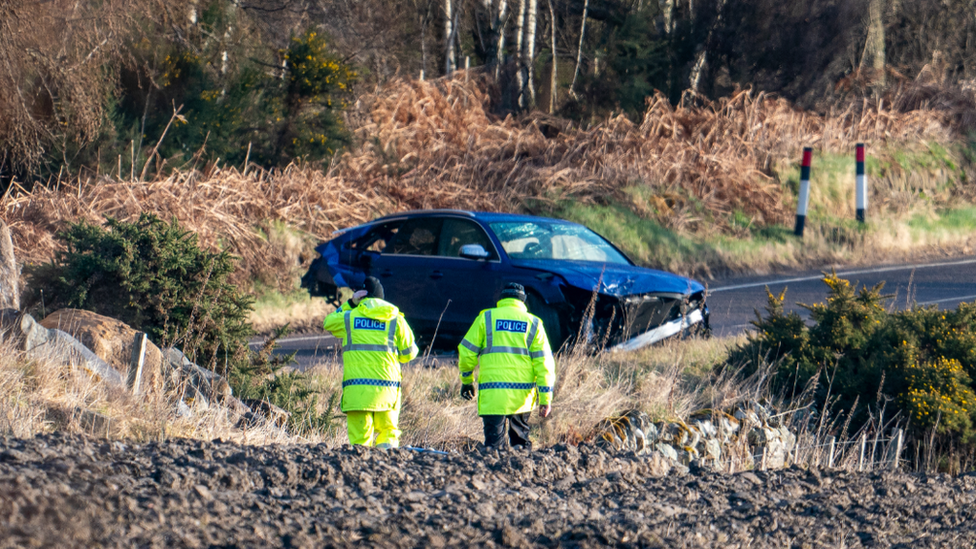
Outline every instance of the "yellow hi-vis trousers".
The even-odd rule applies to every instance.
[[[347,431],[350,444],[368,446],[373,446],[373,436],[375,431],[376,437],[375,444],[378,446],[391,447],[395,448],[399,446],[399,437],[401,432],[398,428],[399,409],[385,411],[347,411]]]

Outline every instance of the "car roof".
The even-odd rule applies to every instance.
[[[554,218],[521,214],[472,211],[456,209],[431,209],[429,210],[415,210],[400,212],[378,218],[369,223],[374,223],[392,219],[424,217],[433,216],[441,216],[447,214],[468,217],[481,220],[487,222],[520,221],[542,221],[560,223],[573,223],[568,221]]]

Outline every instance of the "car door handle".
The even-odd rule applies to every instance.
[[[388,277],[392,276],[393,272],[389,269],[384,269],[380,274],[381,277]]]
[[[438,279],[443,278],[444,274],[440,271],[434,271],[430,274],[430,278],[434,279]]]

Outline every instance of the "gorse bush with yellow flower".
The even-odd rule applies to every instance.
[[[166,168],[151,157],[154,144],[159,141],[158,158],[165,158],[170,168],[196,159],[240,166],[246,160],[268,168],[298,159],[326,162],[350,141],[341,114],[352,96],[351,87],[357,77],[355,70],[334,53],[326,36],[310,28],[295,34],[283,46],[267,37],[229,0],[211,0],[200,3],[199,19],[174,37],[163,29],[152,30],[128,45],[129,62],[120,66],[118,97],[112,101],[112,130],[105,133],[103,150],[133,150],[118,160],[127,173],[132,162],[136,176],[149,160],[149,174]],[[105,171],[114,171],[116,155],[103,159]]]
[[[932,429],[966,443],[976,442],[976,397],[973,381],[976,377],[976,304],[961,304],[957,310],[941,311],[935,306],[915,306],[903,311],[889,311],[886,305],[893,296],[882,294],[883,284],[859,289],[833,273],[823,276],[829,292],[826,302],[803,306],[810,311],[810,326],[806,324],[797,312],[785,313],[786,291],[776,295],[769,292],[765,315],[756,312],[755,330],[744,343],[731,351],[724,366],[740,368],[747,376],[766,364],[773,364],[772,389],[790,399],[799,398],[809,387],[817,408],[833,417],[849,416],[855,429],[870,418],[879,418],[883,409],[886,418],[897,417],[916,432]]]

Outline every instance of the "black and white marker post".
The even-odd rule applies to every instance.
[[[810,180],[810,173],[812,157],[812,148],[806,146],[803,150],[803,154],[801,166],[800,184],[794,234],[799,237],[803,236],[805,220],[808,208]]]
[[[867,180],[865,172],[865,151],[863,142],[856,145],[856,220],[864,224],[867,205]]]

